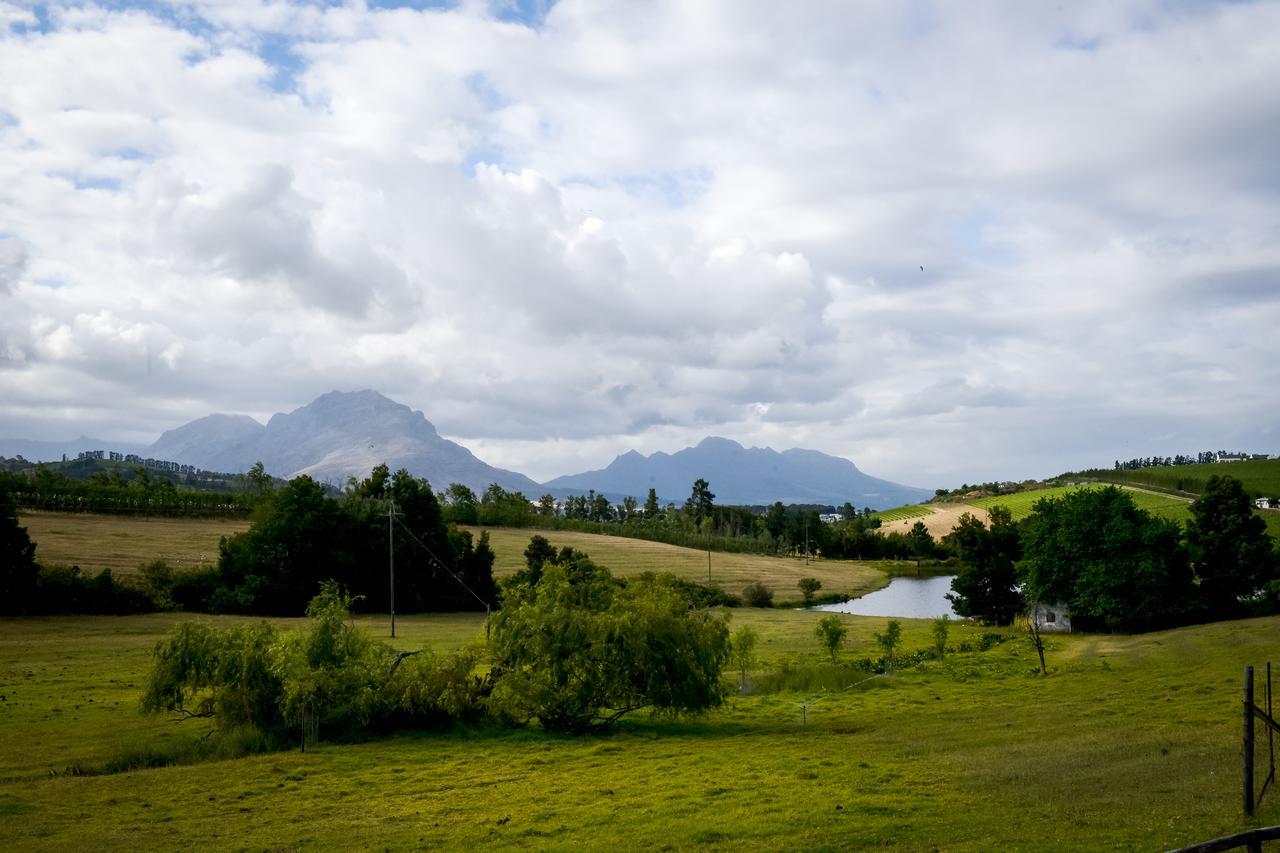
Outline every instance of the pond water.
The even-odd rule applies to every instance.
[[[926,577],[894,577],[886,587],[863,596],[841,603],[817,606],[813,610],[847,613],[861,615],[909,618],[932,618],[944,615],[957,617],[945,595],[949,593],[953,575]]]

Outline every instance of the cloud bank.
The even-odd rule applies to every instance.
[[[1280,327],[1280,67],[1280,3],[1078,2],[1054,11],[1023,3],[406,3],[162,0],[104,5],[0,2],[0,435],[141,440],[213,410],[267,417],[333,389],[375,388],[418,409],[488,462],[541,478],[603,465],[625,449],[672,451],[714,433],[750,444],[811,447],[846,456],[873,474],[926,486],[1041,475],[1124,457],[1221,447],[1280,452],[1274,330]]]

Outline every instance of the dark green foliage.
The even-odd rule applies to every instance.
[[[450,485],[444,494],[444,513],[447,521],[458,524],[478,524],[480,517],[479,502],[474,492],[468,487],[462,484],[455,483]]]
[[[11,614],[25,612],[30,606],[36,590],[38,570],[35,560],[35,546],[30,540],[25,527],[18,525],[15,503],[5,481],[0,479],[0,613]]]
[[[626,714],[645,707],[667,713],[695,713],[718,705],[722,698],[720,672],[730,653],[726,623],[704,611],[691,610],[683,596],[662,577],[636,579],[624,586],[616,583],[606,570],[582,559],[572,566],[546,562],[539,583],[508,586],[503,610],[494,617],[491,647],[497,679],[492,697],[501,713],[516,721],[538,720],[546,729],[576,733],[606,726]]]
[[[122,463],[108,463],[97,460],[80,460],[64,463],[25,463],[20,471],[0,471],[0,489],[8,490],[21,508],[53,511],[162,516],[245,516],[259,500],[260,492],[246,475],[213,474],[209,472],[187,475]]]
[[[496,483],[490,485],[480,500],[478,511],[478,519],[481,524],[496,526],[521,527],[530,525],[537,516],[527,497],[520,492],[508,492]]]
[[[1083,489],[1038,501],[1024,533],[1024,561],[1019,568],[1028,601],[1066,602],[1071,610],[1073,625],[1114,627],[1126,630],[1147,630],[1185,622],[1194,596],[1191,573],[1176,523],[1154,517],[1136,507],[1128,494],[1112,486],[1104,489]]]
[[[1187,542],[1199,584],[1200,597],[1208,614],[1215,617],[1228,617],[1245,612],[1242,600],[1258,595],[1276,578],[1276,562],[1263,520],[1254,513],[1252,502],[1240,481],[1228,476],[1211,476],[1205,485],[1203,493],[1191,506],[1193,520],[1187,523]]]
[[[1007,508],[996,506],[990,510],[990,528],[969,513],[963,514],[953,531],[943,539],[944,544],[956,552],[964,567],[952,582],[952,593],[947,596],[958,615],[978,619],[988,624],[1010,624],[1023,607],[1015,567],[1021,548],[1019,535]]]
[[[683,508],[684,514],[692,519],[697,523],[710,516],[713,512],[715,495],[710,491],[708,480],[699,478],[693,484],[690,497],[686,501]]]
[[[901,624],[896,620],[891,620],[887,623],[885,633],[875,633],[875,639],[884,652],[884,658],[886,670],[892,670],[894,662],[894,653],[901,640]]]
[[[759,581],[747,584],[744,588],[742,594],[742,601],[747,606],[765,608],[773,606],[773,591]]]
[[[480,610],[497,602],[497,590],[491,574],[494,556],[485,533],[475,542],[469,532],[446,526],[442,509],[428,483],[401,470],[389,475],[382,465],[340,500],[329,499],[310,477],[297,477],[256,510],[251,530],[221,541],[218,584],[210,590],[203,577],[189,579],[187,601],[205,600],[209,609],[220,611],[285,614],[298,614],[323,581],[335,580],[362,598],[368,608],[385,612],[390,606],[388,546],[394,542],[397,612]],[[388,532],[390,507],[396,508],[393,534]]]

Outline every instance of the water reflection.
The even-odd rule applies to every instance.
[[[957,617],[945,595],[949,592],[953,576],[913,577],[894,577],[887,587],[843,603],[818,606],[811,609],[860,615],[910,618],[932,618],[944,615]]]

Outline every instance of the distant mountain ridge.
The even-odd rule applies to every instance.
[[[558,477],[543,484],[552,489],[627,494],[642,499],[652,487],[663,500],[682,500],[689,495],[693,481],[701,477],[709,482],[718,503],[758,505],[776,502],[840,505],[848,501],[857,507],[888,508],[922,500],[933,495],[930,490],[898,484],[862,473],[850,460],[813,450],[791,449],[779,452],[769,448],[747,448],[733,440],[710,436],[695,446],[671,454],[660,452],[645,456],[633,450],[616,457],[607,468]]]
[[[546,492],[560,498],[593,490],[618,502],[626,495],[642,501],[652,487],[663,502],[685,500],[695,479],[707,479],[719,504],[853,504],[858,507],[887,508],[926,499],[932,492],[872,477],[859,470],[851,461],[812,450],[749,448],[726,438],[708,437],[697,445],[671,454],[660,452],[645,456],[633,450],[617,456],[607,468],[558,477],[541,485],[523,474],[490,466],[462,446],[442,437],[425,415],[372,390],[349,392],[332,391],[291,412],[275,414],[265,425],[246,415],[211,414],[165,432],[151,446],[126,445],[83,437],[66,443],[0,439],[0,455],[21,454],[30,460],[57,461],[64,452],[72,460],[80,450],[107,449],[192,465],[208,470],[240,474],[260,460],[269,474],[286,479],[305,473],[320,481],[342,486],[351,475],[361,479],[380,463],[427,478],[438,491],[460,482],[480,495],[492,482],[535,499]]]
[[[265,426],[246,416],[210,415],[163,434],[148,452],[215,470],[243,471],[259,460],[269,474],[289,478],[304,474],[321,481],[342,485],[351,475],[362,479],[378,464],[386,463],[393,471],[403,468],[442,489],[453,483],[462,483],[479,493],[495,482],[508,490],[536,491],[538,484],[524,475],[488,465],[463,446],[442,437],[423,414],[371,390],[352,392],[332,391],[291,412],[274,414]]]

